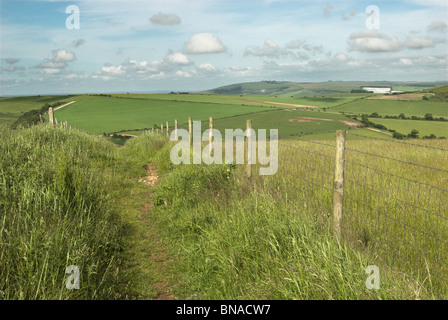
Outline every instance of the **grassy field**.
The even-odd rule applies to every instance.
[[[175,255],[182,257],[176,278],[183,285],[178,290],[179,297],[190,299],[424,299],[446,297],[446,283],[436,277],[448,278],[446,259],[439,251],[448,233],[448,223],[431,212],[446,212],[448,204],[442,193],[435,188],[447,185],[448,181],[445,175],[404,164],[398,165],[385,159],[369,157],[352,151],[347,156],[347,179],[344,226],[344,243],[337,244],[331,234],[333,148],[301,141],[281,141],[279,152],[279,170],[275,176],[262,178],[256,175],[248,182],[241,167],[223,166],[171,166],[168,159],[169,148],[162,152],[156,163],[163,177],[157,188],[155,217],[160,223]],[[448,169],[442,151],[422,149],[411,150],[409,146],[370,140],[349,142],[348,148],[374,154],[382,154],[398,159]],[[369,264],[378,265],[381,271],[381,290],[365,290],[365,267]],[[423,145],[447,148],[446,141],[424,141]],[[130,146],[144,143],[146,136],[130,142]],[[433,185],[429,188],[418,183],[409,184],[410,179]],[[390,196],[384,195],[385,183]],[[431,237],[423,237],[420,233],[427,232]],[[335,141],[321,141],[331,146]],[[416,209],[424,206],[427,210]]]
[[[435,117],[448,117],[448,104],[443,102],[423,101],[424,100],[417,101],[379,100],[363,99],[330,109],[333,111],[338,111],[355,114],[370,114],[374,112],[378,113],[380,115],[399,115],[402,113],[409,117],[413,115],[423,117],[426,113],[430,113]]]
[[[336,242],[331,231],[331,192],[334,155],[334,139],[322,140],[320,145],[307,141],[280,140],[279,169],[275,176],[261,177],[255,173],[251,180],[245,179],[243,166],[225,165],[173,165],[169,157],[172,144],[162,137],[148,134],[129,140],[121,149],[106,140],[75,130],[64,130],[47,126],[37,126],[27,129],[2,131],[0,185],[0,293],[2,299],[124,299],[155,298],[161,282],[169,285],[174,299],[427,299],[446,297],[447,287],[433,275],[447,278],[446,259],[441,242],[448,234],[444,213],[448,204],[440,189],[448,184],[447,176],[421,167],[416,169],[405,163],[397,164],[382,158],[373,158],[366,153],[385,155],[400,160],[448,170],[443,151],[423,148],[414,150],[409,145],[370,140],[349,140],[347,145],[346,194],[343,243]],[[65,289],[66,265],[79,265],[81,270],[81,289],[73,291]],[[381,273],[381,289],[372,291],[366,288],[366,267],[373,264],[379,266]],[[161,182],[155,187],[147,187],[137,182],[144,174],[147,163],[154,163]],[[448,149],[446,140],[417,142],[422,145]],[[157,266],[159,260],[172,261],[166,275]],[[376,242],[386,244],[386,250],[377,248]],[[405,262],[394,258],[394,252],[405,258]],[[413,229],[426,231],[424,237]]]
[[[69,102],[74,96],[70,95],[56,95],[52,96],[37,96],[15,97],[0,97],[0,122],[3,122],[7,124],[10,124],[17,120],[22,114],[28,111],[40,108],[47,103],[50,104],[60,101],[62,102],[65,101]]]
[[[377,124],[383,125],[389,129],[393,129],[399,132],[404,134],[408,134],[413,129],[419,130],[419,137],[428,136],[432,133],[438,137],[443,136],[448,138],[448,122],[434,121],[407,120],[372,118],[371,121]]]
[[[125,98],[146,99],[153,100],[176,101],[211,103],[224,104],[249,105],[274,106],[278,108],[290,108],[294,107],[275,103],[282,103],[291,104],[312,106],[320,108],[326,108],[336,106],[340,104],[359,99],[371,95],[367,94],[356,94],[338,93],[336,94],[315,96],[311,97],[278,96],[256,95],[242,95],[219,94],[166,94],[148,95],[130,94],[112,95],[118,97]]]
[[[107,132],[136,129],[151,128],[156,125],[169,121],[173,127],[175,118],[187,120],[188,116],[194,117],[199,120],[206,120],[211,114],[218,118],[266,110],[268,107],[259,107],[243,106],[220,104],[202,103],[140,99],[109,98],[101,97],[89,97],[59,110],[55,111],[55,118],[63,121],[67,119],[71,126],[75,126],[87,131],[99,134]]]

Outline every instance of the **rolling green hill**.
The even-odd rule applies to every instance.
[[[291,96],[295,96],[299,97],[325,95],[339,93],[350,93],[352,89],[360,89],[361,86],[371,85],[372,86],[391,86],[393,90],[408,91],[419,91],[425,89],[430,89],[445,84],[438,82],[399,82],[377,81],[370,82],[348,81],[309,82],[272,81],[262,81],[256,82],[238,83],[198,92],[208,94],[238,94]]]

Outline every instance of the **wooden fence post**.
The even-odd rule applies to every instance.
[[[54,115],[53,108],[51,107],[49,107],[48,111],[49,117],[49,121],[51,125],[54,125],[55,124]]]
[[[164,129],[163,124],[162,122],[160,128],[161,126],[161,135],[163,135]]]
[[[209,154],[211,157],[212,150],[212,146],[213,134],[212,130],[213,132],[213,117],[209,117]]]
[[[336,130],[336,149],[335,168],[335,172],[333,188],[333,229],[335,237],[339,240],[341,237],[341,229],[343,209],[344,185],[344,172],[345,150],[345,146],[346,130]]]
[[[252,160],[252,133],[251,135],[252,129],[252,120],[246,120],[246,130],[247,134],[246,139],[247,143],[246,144],[246,156],[247,154],[246,161],[246,175],[249,179],[252,175],[252,164],[251,166]]]
[[[178,139],[178,121],[176,118],[174,121],[174,131],[175,133],[174,138],[176,142]]]
[[[193,140],[192,123],[192,118],[190,117],[188,117],[189,134],[189,140],[190,148],[194,147],[193,146]]]

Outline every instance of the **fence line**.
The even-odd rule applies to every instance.
[[[295,136],[293,140],[289,137],[279,137],[278,173],[280,190],[285,194],[285,201],[293,201],[303,206],[296,209],[311,214],[321,223],[329,226],[337,239],[375,252],[384,264],[399,270],[416,279],[420,286],[442,299],[447,299],[448,285],[448,198],[448,168],[440,167],[433,164],[438,155],[430,154],[432,161],[423,160],[418,163],[406,158],[410,155],[408,148],[436,153],[445,153],[448,149],[399,141],[366,136],[349,131],[324,130],[299,126],[293,126],[301,131],[302,135]],[[187,129],[189,133],[189,145],[193,146],[193,118],[188,116],[188,121],[179,125],[178,119],[174,120],[174,126],[170,126],[168,121],[152,128],[151,133],[169,136],[172,131],[177,140],[177,129]],[[250,154],[251,148],[245,148],[246,177],[253,177],[258,165],[252,166],[249,160],[257,155]],[[390,155],[383,149],[386,142],[403,152],[403,160]],[[346,135],[371,139],[368,144],[357,145],[357,141],[367,140],[346,140]],[[332,139],[313,138],[313,135],[330,132],[337,133]],[[245,130],[264,124],[247,121]],[[214,129],[217,119],[209,118],[208,129]],[[208,139],[211,153],[213,140],[211,130]],[[245,134],[237,136],[246,138],[245,147],[250,140]],[[427,170],[428,174],[421,175],[419,170]]]

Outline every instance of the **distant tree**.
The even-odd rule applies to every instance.
[[[413,130],[412,128],[411,133],[410,133],[406,136],[409,138],[417,139],[418,138],[418,134],[419,134],[418,130],[414,129]]]
[[[406,117],[404,113],[401,113],[399,116],[400,119],[406,119]]]
[[[395,131],[394,133],[393,131],[393,138],[399,139],[403,139],[405,137],[403,133],[402,135],[401,133]]]
[[[424,117],[426,121],[427,120],[433,120],[433,118],[432,114],[428,113],[426,113]]]

